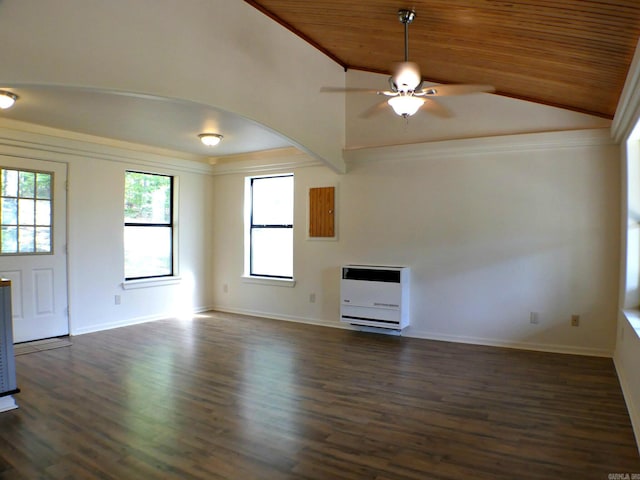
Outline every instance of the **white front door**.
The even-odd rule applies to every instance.
[[[22,342],[65,335],[69,333],[67,289],[66,234],[66,189],[67,165],[63,163],[0,156],[0,276],[12,280],[12,298],[14,343]]]

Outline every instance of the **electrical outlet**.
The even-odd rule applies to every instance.
[[[228,293],[228,284],[226,283],[224,284],[223,285],[223,293]]]
[[[571,317],[571,326],[575,327],[579,327],[580,321],[580,316],[576,314],[573,314]]]
[[[121,303],[121,296],[119,295],[115,295],[114,298],[115,305],[120,305]]]
[[[309,296],[309,302],[311,303],[315,303],[316,299],[316,295],[315,293],[311,293]]]
[[[539,324],[539,316],[538,312],[530,312],[530,324]]]

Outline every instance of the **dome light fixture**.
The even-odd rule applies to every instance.
[[[400,94],[389,99],[388,103],[393,109],[396,114],[405,118],[414,115],[425,102],[424,98],[415,96],[411,94]]]
[[[198,136],[203,144],[209,147],[211,147],[215,146],[219,144],[223,138],[223,135],[212,133],[202,133],[198,135]]]
[[[17,99],[19,99],[17,95],[11,92],[4,90],[0,90],[0,109],[7,109],[13,106]]]

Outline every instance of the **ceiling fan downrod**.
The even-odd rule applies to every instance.
[[[404,60],[406,62],[408,62],[408,25],[414,20],[415,16],[415,11],[406,9],[400,9],[398,12],[398,16],[399,20],[404,26],[405,41]]]

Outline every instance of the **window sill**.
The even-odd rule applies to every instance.
[[[242,275],[242,283],[264,285],[284,287],[289,287],[291,288],[295,286],[296,282],[294,279],[286,279],[254,276],[250,276]]]
[[[626,309],[622,311],[625,317],[638,336],[640,338],[640,310],[636,309]]]
[[[180,283],[182,279],[178,276],[173,276],[169,277],[163,277],[143,279],[133,280],[127,280],[121,283],[124,290],[144,288],[168,285],[172,285]]]

